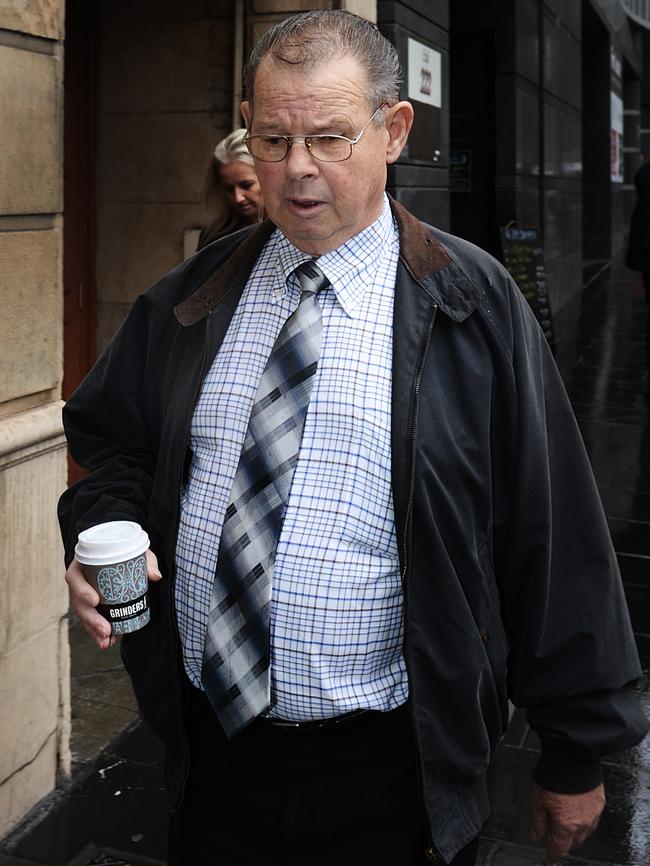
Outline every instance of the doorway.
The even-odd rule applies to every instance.
[[[499,240],[496,228],[495,199],[495,95],[494,91],[495,73],[493,34],[487,30],[465,31],[452,27],[450,59],[450,197],[451,231],[495,255],[499,255]]]
[[[96,73],[97,35],[95,5],[84,0],[67,0],[64,72],[64,228],[63,251],[64,325],[64,370],[62,396],[66,401],[95,362],[96,302],[95,253],[96,116]],[[68,461],[69,484],[83,476],[83,471],[69,456]]]

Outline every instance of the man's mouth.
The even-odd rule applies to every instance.
[[[322,200],[303,198],[287,198],[287,206],[296,213],[304,215],[308,215],[316,212],[322,208],[325,204]]]

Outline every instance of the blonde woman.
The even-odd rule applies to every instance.
[[[247,131],[242,128],[232,132],[218,143],[214,150],[212,163],[210,167],[207,188],[207,197],[210,206],[219,205],[220,215],[206,228],[201,232],[197,249],[200,249],[215,240],[240,228],[261,221],[264,207],[261,189],[259,185],[252,158],[247,149],[244,140]]]

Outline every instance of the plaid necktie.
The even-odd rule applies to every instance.
[[[202,681],[208,697],[227,735],[231,737],[270,706],[270,658],[269,619],[273,565],[300,446],[312,385],[318,362],[322,333],[321,311],[316,294],[330,283],[313,261],[307,261],[295,270],[302,288],[300,304],[282,327],[271,353],[258,388],[223,524],[203,656]]]

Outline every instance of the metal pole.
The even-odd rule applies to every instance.
[[[244,0],[236,0],[235,7],[234,36],[233,61],[233,90],[232,113],[232,122],[231,129],[238,129],[241,125],[240,105],[242,100],[242,81],[244,46]]]

